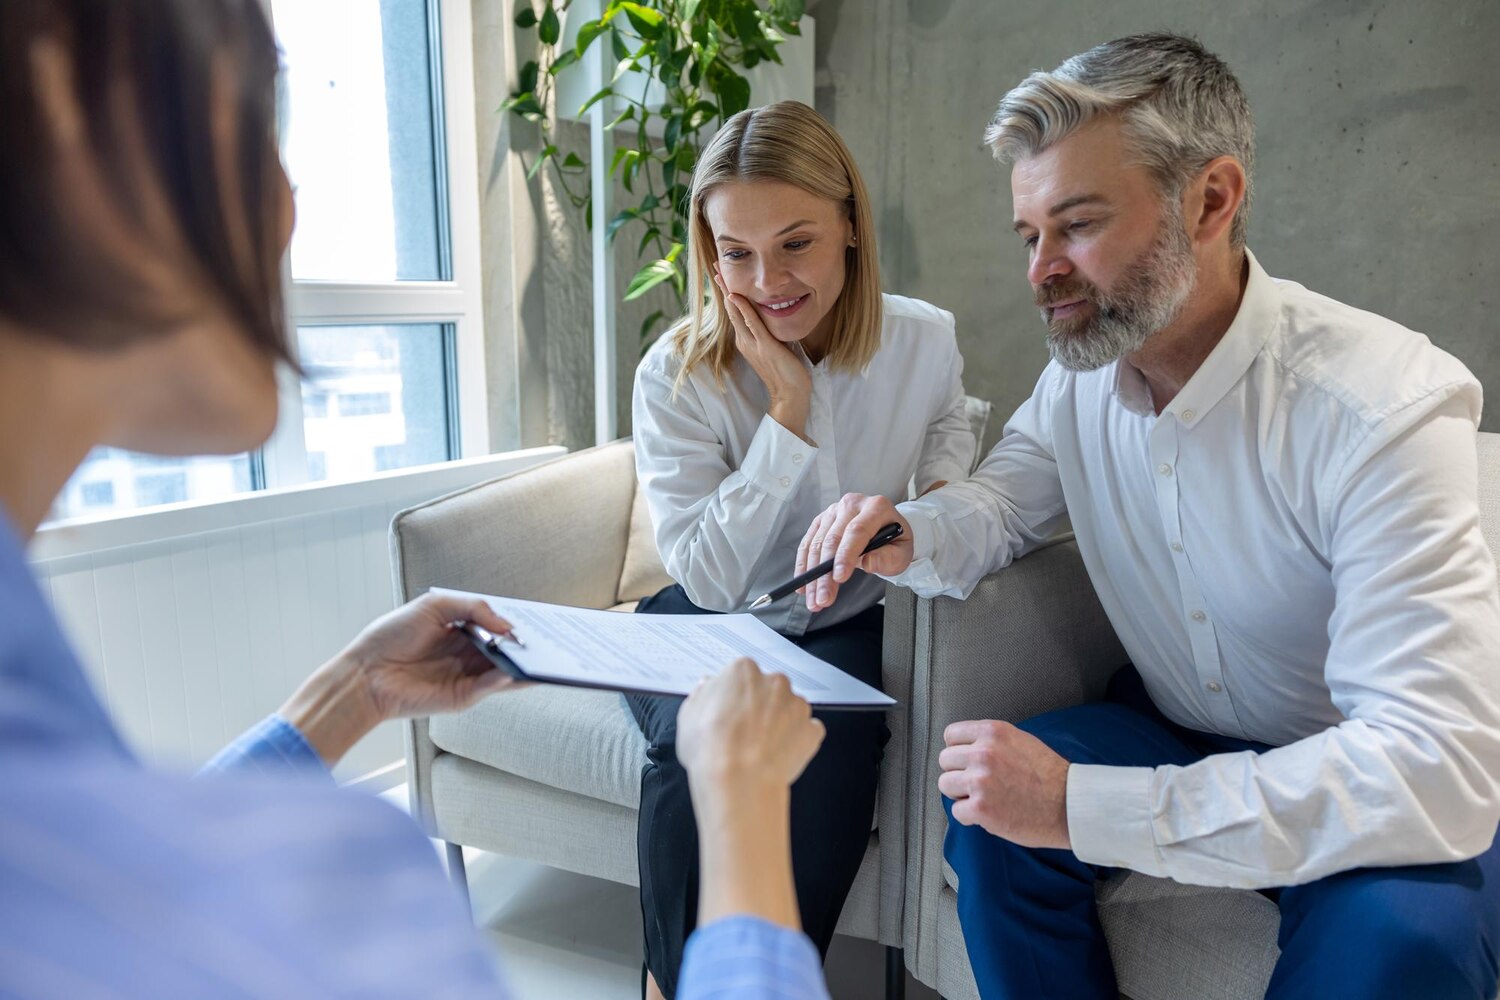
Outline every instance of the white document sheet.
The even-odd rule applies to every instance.
[[[526,644],[524,648],[508,641],[502,644],[503,653],[530,678],[540,681],[634,692],[686,695],[701,681],[740,656],[752,658],[763,671],[788,675],[793,690],[815,706],[878,709],[894,706],[894,699],[802,650],[751,615],[653,615],[591,610],[435,588],[440,592],[484,600],[514,627],[514,634]]]

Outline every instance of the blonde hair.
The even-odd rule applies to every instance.
[[[710,279],[717,246],[703,209],[706,197],[716,186],[729,181],[774,180],[792,184],[814,195],[845,204],[857,240],[846,251],[845,285],[831,310],[833,328],[826,360],[834,370],[861,371],[880,349],[882,302],[872,214],[866,189],[850,152],[835,130],[811,108],[797,101],[784,101],[732,115],[704,150],[696,166],[691,187],[688,229],[688,270],[690,313],[667,331],[680,365],[673,387],[679,390],[691,371],[705,362],[721,386],[737,355],[734,334],[722,295]]]

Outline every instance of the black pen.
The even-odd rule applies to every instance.
[[[833,571],[836,562],[831,559],[813,567],[784,584],[759,597],[749,605],[749,611],[757,610],[796,591],[807,584]],[[897,539],[904,531],[899,523],[891,523],[880,529],[861,552],[861,556],[881,547]]]
[[[499,643],[503,640],[508,640],[523,649],[527,648],[525,643],[511,631],[506,633],[496,634],[471,621],[455,621],[450,623],[450,628],[465,632],[496,653],[500,653]]]

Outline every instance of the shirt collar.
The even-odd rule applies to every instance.
[[[1280,298],[1276,285],[1247,248],[1248,279],[1236,316],[1219,342],[1163,413],[1172,415],[1185,427],[1193,427],[1214,407],[1244,375],[1269,338],[1279,314]],[[1154,415],[1149,387],[1142,373],[1122,357],[1114,362],[1110,390],[1128,410],[1143,415]]]
[[[1122,357],[1112,363],[1111,392],[1128,411],[1143,416],[1155,416],[1149,388],[1141,372]]]
[[[1280,309],[1280,295],[1275,284],[1250,251],[1246,249],[1248,277],[1238,312],[1223,337],[1163,413],[1171,413],[1185,427],[1191,428],[1216,406],[1243,377],[1265,345],[1275,327]]]

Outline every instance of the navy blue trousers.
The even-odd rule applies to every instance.
[[[1350,870],[1311,883],[1267,892],[1280,906],[1279,958],[1266,994],[1275,1000],[1459,1000],[1494,1000],[1497,988],[1496,944],[1500,942],[1500,850],[1493,846],[1478,858],[1460,863]],[[1116,980],[1095,904],[1095,880],[1114,870],[1084,863],[1067,850],[1023,848],[951,818],[951,801],[944,800],[950,815],[944,854],[959,878],[958,913],[980,994],[986,1000],[1117,998]],[[1071,762],[1123,766],[1188,765],[1215,753],[1270,749],[1263,745],[1177,727],[1155,709],[1134,669],[1126,667],[1112,680],[1107,700],[1043,714],[1020,725]]]
[[[825,957],[844,903],[860,867],[870,836],[882,752],[889,735],[882,712],[816,711],[826,730],[824,744],[791,789],[790,810],[793,874],[803,928]],[[647,741],[647,761],[642,774],[638,848],[646,965],[667,999],[674,997],[685,944],[697,921],[699,855],[696,828],[686,773],[675,754],[676,719],[681,697],[629,695],[625,701]],[[798,647],[879,689],[884,607],[876,605],[834,626],[790,638]],[[643,600],[636,611],[660,614],[709,614],[691,603],[678,584]]]

